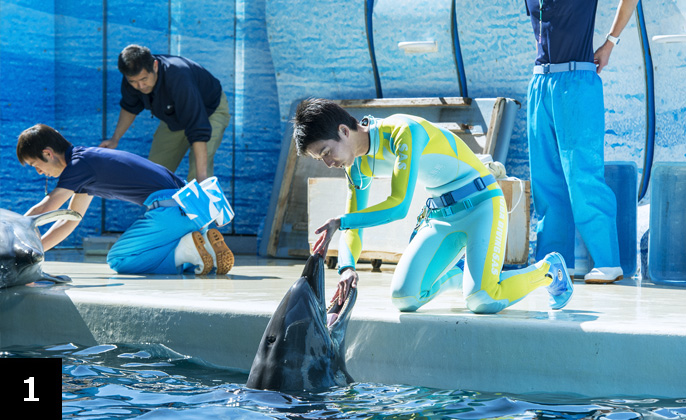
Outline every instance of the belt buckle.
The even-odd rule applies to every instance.
[[[455,200],[451,193],[447,193],[441,196],[440,197],[441,202],[445,208],[455,203]]]
[[[549,63],[547,64],[543,64],[541,65],[543,72],[543,74],[547,74],[550,73],[550,67],[551,67]]]
[[[480,177],[479,177],[474,180],[475,187],[477,188],[477,191],[480,191],[485,189],[486,187],[484,180]]]
[[[472,208],[474,206],[471,200],[470,199],[466,199],[462,201],[465,208],[465,210]]]
[[[568,63],[569,67],[569,71],[575,71],[576,69],[576,64],[578,64],[574,61],[571,61]]]

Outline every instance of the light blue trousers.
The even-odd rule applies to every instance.
[[[194,223],[183,213],[179,207],[160,207],[147,211],[129,227],[112,247],[108,254],[107,259],[109,266],[118,273],[125,274],[177,274],[184,268],[175,266],[174,252],[176,247],[183,236],[198,229]],[[144,204],[149,205],[155,201],[169,199],[178,190],[162,190],[150,195]]]
[[[594,71],[572,71],[533,76],[528,89],[528,134],[532,193],[535,210],[538,216],[536,259],[540,260],[549,252],[558,251],[571,267],[574,261],[575,226],[579,232],[597,268],[620,266],[616,218],[616,198],[612,190],[605,184],[604,169],[604,107],[602,81]]]

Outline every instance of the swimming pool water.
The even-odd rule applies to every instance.
[[[163,345],[102,345],[91,347],[65,344],[46,347],[15,347],[1,351],[0,357],[62,357],[62,419],[71,419],[243,419],[547,419],[596,419],[600,420],[661,419],[686,419],[686,399],[630,398],[583,398],[571,395],[540,394],[536,395],[511,395],[459,390],[440,390],[413,386],[358,383],[314,394],[289,395],[277,392],[252,390],[244,387],[248,371],[223,368],[177,353]]]

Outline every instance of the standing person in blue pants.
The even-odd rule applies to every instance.
[[[602,82],[598,74],[608,63],[610,55],[639,0],[620,0],[614,21],[603,45],[593,52],[593,38],[597,0],[526,0],[527,12],[530,16],[537,44],[538,52],[528,93],[528,131],[532,192],[535,210],[539,216],[536,257],[540,260],[551,251],[561,252],[566,261],[574,261],[575,228],[578,230],[594,262],[594,268],[584,276],[586,283],[610,283],[624,278],[620,263],[616,219],[616,197],[604,180],[604,107]]]
[[[131,202],[146,207],[147,211],[126,230],[108,253],[108,262],[111,268],[119,273],[173,274],[192,269],[198,274],[207,274],[216,266],[216,274],[226,274],[233,266],[233,255],[226,245],[220,232],[214,228],[200,232],[197,226],[171,197],[186,183],[167,169],[146,159],[131,153],[103,148],[74,146],[56,130],[46,125],[38,124],[23,131],[19,137],[17,145],[17,155],[19,162],[33,167],[39,174],[58,178],[57,186],[40,202],[32,207],[25,215],[35,215],[58,209],[69,199],[69,208],[84,216],[94,196]],[[42,237],[42,244],[46,251],[57,245],[71,234],[79,222],[62,220],[55,223]]]

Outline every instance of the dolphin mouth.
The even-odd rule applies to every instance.
[[[342,305],[338,303],[337,295],[334,296],[333,300],[327,308],[327,326],[331,328],[342,319],[344,315],[348,312],[352,305],[352,301],[351,297],[355,292],[353,288],[351,288],[348,293]]]

